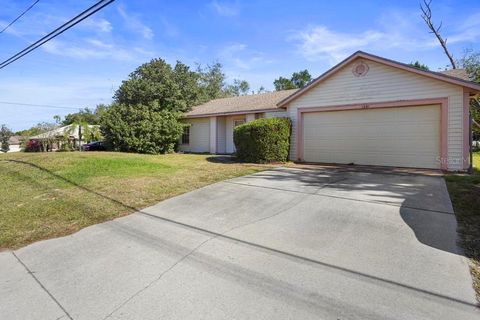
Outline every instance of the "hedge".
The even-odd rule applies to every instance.
[[[280,162],[284,162],[288,159],[290,139],[291,129],[291,123],[289,119],[285,118],[271,118],[269,119],[263,118],[238,126],[234,128],[234,141],[236,148],[236,155],[239,160],[247,162],[259,163]]]

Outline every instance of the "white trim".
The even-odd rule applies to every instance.
[[[210,153],[215,154],[217,150],[216,151],[217,145],[217,117],[210,117]]]

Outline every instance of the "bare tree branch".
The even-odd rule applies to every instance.
[[[432,15],[431,6],[432,0],[422,0],[424,4],[420,3],[420,8],[422,12],[421,16],[427,25],[430,30],[430,33],[434,34],[440,43],[451,64],[453,69],[457,68],[455,61],[452,54],[449,51],[447,47],[447,39],[443,39],[440,33],[440,30],[442,26],[442,22],[440,22],[439,26],[436,28],[432,20]]]

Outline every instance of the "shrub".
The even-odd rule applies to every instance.
[[[289,148],[291,128],[290,120],[286,118],[272,118],[268,119],[259,119],[239,126],[234,129],[234,141],[236,148],[236,154],[240,161],[259,163],[282,162],[287,160],[289,152]]]
[[[71,143],[67,142],[69,141],[63,141],[65,142],[61,143],[60,148],[56,151],[65,152],[71,152],[75,150]]]
[[[27,140],[25,144],[24,152],[38,152],[42,151],[42,146],[39,140]]]
[[[183,125],[179,121],[180,114],[164,110],[159,110],[158,106],[154,105],[150,106],[138,104],[138,105],[113,104],[101,117],[101,129],[107,145],[117,151],[145,153],[151,154],[166,153],[174,151],[174,148],[183,131]]]

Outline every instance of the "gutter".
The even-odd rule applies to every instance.
[[[217,113],[213,113],[194,115],[185,115],[181,117],[182,119],[195,118],[203,118],[216,116],[220,116],[239,115],[256,113],[273,112],[280,112],[285,111],[285,108],[274,108],[270,109],[257,109],[241,111],[225,112]]]

